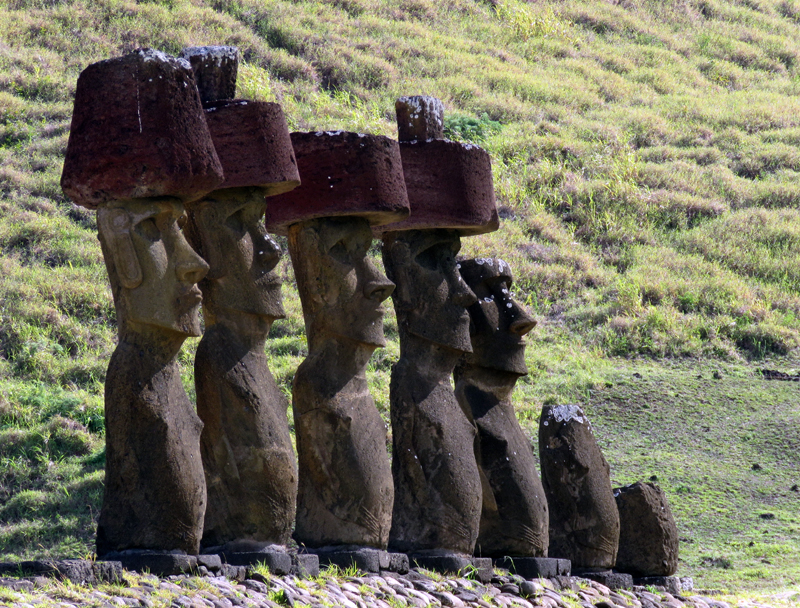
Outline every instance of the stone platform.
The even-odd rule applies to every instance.
[[[510,573],[519,575],[527,579],[540,578],[552,578],[558,576],[569,576],[571,571],[571,560],[565,559],[538,557],[504,557],[494,559],[494,566],[500,568],[508,570]]]

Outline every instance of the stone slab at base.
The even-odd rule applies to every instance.
[[[122,581],[122,564],[117,561],[92,562],[87,560],[67,559],[65,560],[43,560],[16,562],[0,562],[0,574],[24,574],[53,577],[62,580],[68,580],[76,584],[93,584],[99,581],[113,583],[118,583]]]
[[[302,578],[307,577],[315,577],[319,574],[320,566],[319,558],[317,555],[308,553],[300,553],[292,555],[292,574]]]
[[[602,584],[611,589],[630,589],[633,585],[633,579],[632,575],[609,570],[587,570],[579,569],[572,572],[573,576],[588,579]]]
[[[384,571],[389,571],[404,574],[408,572],[409,568],[408,558],[405,554],[389,552],[371,548],[320,548],[314,550],[321,566],[335,565],[343,569],[354,566],[363,571],[377,573]]]
[[[464,557],[457,555],[436,555],[410,554],[408,558],[411,566],[422,568],[445,574],[457,574],[463,576],[471,574],[481,583],[490,583],[493,573],[492,558]]]
[[[569,576],[571,569],[571,562],[567,559],[536,557],[504,557],[493,560],[496,567],[508,570],[510,573],[519,575],[527,579],[542,578],[552,578],[558,576]]]
[[[282,576],[290,573],[292,569],[292,557],[288,552],[272,550],[263,550],[261,551],[235,552],[220,552],[219,555],[223,562],[235,566],[247,566],[259,564],[264,564],[269,570],[271,574]]]
[[[147,572],[161,577],[188,573],[196,570],[198,564],[196,556],[177,553],[151,551],[129,550],[131,551],[112,552],[98,558],[98,561],[119,561],[123,568],[130,571]]]
[[[675,576],[652,576],[648,577],[640,577],[634,578],[634,584],[639,586],[648,587],[646,586],[662,587],[668,592],[673,595],[679,595],[683,591],[681,579]]]

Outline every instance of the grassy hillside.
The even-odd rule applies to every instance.
[[[520,382],[516,397],[520,417],[533,435],[543,401],[582,402],[590,412],[619,484],[657,476],[675,508],[684,541],[680,574],[694,576],[700,585],[773,587],[800,584],[800,494],[791,490],[800,471],[797,383],[766,382],[754,371],[761,366],[793,371],[800,342],[800,6],[798,0],[537,0],[313,0],[1,0],[0,13],[0,557],[89,554],[102,488],[102,383],[116,334],[114,314],[92,215],[68,202],[58,186],[77,75],[87,64],[147,45],[175,54],[187,45],[236,44],[242,52],[239,96],[281,102],[293,129],[348,129],[396,136],[392,103],[401,95],[429,93],[445,100],[449,138],[479,143],[491,152],[502,225],[495,234],[464,239],[464,255],[502,255],[515,269],[517,295],[539,318],[528,346],[529,377]],[[275,374],[286,391],[306,348],[300,309],[285,260],[288,319],[275,325],[269,349]],[[370,381],[379,406],[386,415],[390,366],[399,354],[394,320],[387,318],[389,345],[370,364]],[[189,341],[183,355],[186,388],[192,393],[191,363],[196,341]]]

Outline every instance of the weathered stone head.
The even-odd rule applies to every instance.
[[[391,295],[394,285],[375,266],[367,254],[372,242],[372,234],[369,223],[364,217],[337,217],[311,220],[294,225],[289,229],[289,246],[293,254],[293,263],[298,284],[303,286],[302,304],[310,350],[327,338],[347,339],[373,347],[385,346],[382,317],[385,311],[381,304]]]
[[[522,338],[535,327],[536,322],[512,296],[511,291],[513,279],[509,265],[499,258],[477,258],[466,260],[462,260],[459,264],[460,274],[477,297],[477,302],[470,306],[472,353],[467,359],[468,363],[475,366],[523,375],[528,372],[525,362],[525,344]]]
[[[451,349],[464,352],[471,352],[469,329],[470,320],[467,308],[476,301],[476,297],[462,279],[458,271],[456,257],[461,246],[459,232],[451,229],[428,229],[388,233],[384,238],[383,251],[384,263],[388,276],[397,286],[393,298],[400,331]]]
[[[176,198],[161,198],[122,200],[115,201],[98,210],[99,235],[117,309],[120,335],[143,330],[147,325],[186,336],[199,336],[201,332],[198,314],[202,296],[197,284],[206,274],[208,266],[188,244],[181,230],[186,218],[181,202]]]

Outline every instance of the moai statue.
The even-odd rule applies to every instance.
[[[89,65],[78,79],[72,124],[61,183],[64,192],[78,204],[98,210],[99,235],[111,285],[118,320],[119,342],[109,364],[105,388],[106,462],[105,492],[97,531],[97,554],[102,557],[129,550],[197,553],[202,533],[206,496],[199,441],[202,425],[182,387],[176,357],[186,337],[200,335],[198,312],[202,297],[197,285],[209,267],[190,247],[181,231],[185,216],[182,203],[200,198],[223,182],[223,174],[203,114],[189,64],[153,50],[140,49],[126,56]]]
[[[393,368],[390,392],[393,447],[392,467],[395,489],[390,548],[408,553],[419,566],[445,571],[459,571],[471,563],[491,574],[491,561],[471,559],[479,531],[481,507],[481,483],[474,452],[475,428],[456,400],[451,384],[452,371],[463,353],[471,352],[468,309],[477,299],[461,278],[456,263],[461,236],[492,231],[498,227],[489,155],[480,148],[435,138],[441,136],[442,104],[434,98],[403,98],[397,101],[401,155],[412,215],[405,221],[383,227],[383,258],[388,277],[397,285],[393,295],[400,338],[401,358]],[[422,119],[405,123],[403,115]]]
[[[608,569],[615,565],[620,533],[620,520],[610,481],[610,468],[597,443],[590,422],[579,405],[544,405],[539,426],[539,448],[543,486],[547,497],[550,515],[549,538],[549,556],[571,559],[573,568],[579,571]]]
[[[295,540],[318,553],[321,562],[346,566],[353,563],[366,570],[402,569],[408,560],[391,563],[386,548],[390,529],[393,487],[386,442],[386,427],[369,392],[364,370],[375,348],[384,346],[382,302],[388,298],[395,286],[381,274],[366,255],[372,241],[371,227],[405,218],[409,213],[398,144],[385,137],[342,132],[328,133],[295,133],[291,136],[303,184],[294,191],[271,199],[266,215],[268,230],[288,234],[290,252],[303,308],[309,352],[297,371],[293,383],[293,407],[299,465],[299,486]]]
[[[286,415],[288,403],[271,375],[265,353],[267,335],[274,320],[284,318],[280,278],[274,270],[280,258],[280,248],[267,233],[263,221],[266,197],[296,188],[300,182],[287,124],[278,104],[226,99],[235,93],[236,47],[191,47],[181,54],[191,61],[211,135],[225,174],[225,183],[189,206],[188,239],[211,267],[200,284],[206,329],[195,356],[197,411],[204,424],[200,443],[208,495],[202,544],[204,552],[221,553],[229,564],[245,565],[257,561],[265,562],[274,574],[288,574],[292,562],[284,547],[291,535],[297,490],[297,468]]]
[[[568,574],[558,560],[546,559],[548,547],[548,505],[536,467],[536,458],[530,442],[518,423],[511,398],[517,379],[527,374],[524,337],[535,325],[535,321],[511,295],[512,277],[510,267],[502,259],[478,258],[460,261],[460,275],[477,297],[477,302],[469,307],[472,350],[455,370],[455,392],[461,406],[476,424],[478,435],[476,453],[483,489],[483,500],[479,535],[475,551],[476,555],[501,559],[499,565],[528,578]]]

